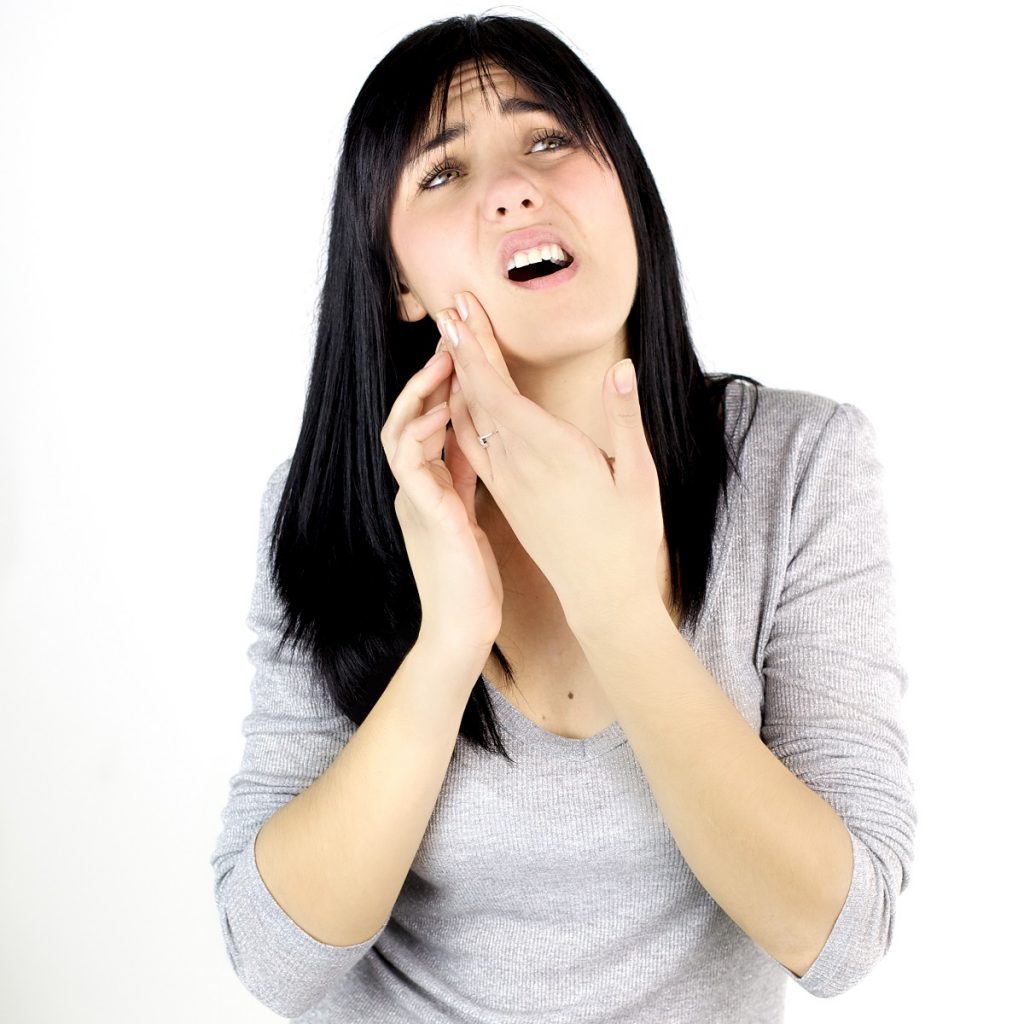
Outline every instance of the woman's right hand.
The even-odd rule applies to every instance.
[[[450,385],[454,368],[451,355],[440,345],[432,360],[413,375],[397,397],[379,435],[390,467],[399,485],[395,507],[423,610],[420,637],[444,645],[449,649],[467,650],[486,658],[501,628],[503,588],[499,570],[487,536],[477,522],[475,507],[477,476],[459,446],[454,431],[446,431]]]

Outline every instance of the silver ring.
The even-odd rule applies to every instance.
[[[495,429],[487,434],[478,436],[478,440],[481,446],[486,447],[488,446],[488,438],[499,432]]]

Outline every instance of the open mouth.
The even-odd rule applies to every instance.
[[[567,261],[560,261],[543,259],[535,263],[531,263],[521,267],[516,267],[508,272],[508,279],[515,282],[523,282],[549,276],[571,265],[574,261],[574,257],[569,256]]]

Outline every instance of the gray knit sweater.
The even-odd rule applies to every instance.
[[[254,669],[241,770],[233,776],[214,853],[214,892],[229,961],[246,989],[277,1014],[304,1022],[464,1022],[468,1024],[691,1024],[782,1021],[788,979],[818,997],[838,996],[862,979],[891,946],[897,895],[907,886],[917,820],[899,705],[908,683],[898,655],[882,481],[873,428],[858,407],[806,392],[764,388],[741,454],[741,480],[732,477],[728,514],[722,500],[706,607],[695,628],[680,627],[696,654],[775,756],[837,811],[851,832],[854,876],[844,907],[819,957],[800,979],[754,943],[716,904],[683,860],[618,721],[588,740],[559,737],[528,720],[486,679],[515,765],[459,740],[428,827],[391,915],[379,932],[356,947],[331,947],[306,934],[276,903],[255,867],[254,839],[264,820],[323,773],[356,729],[353,722],[304,692],[309,670],[298,660],[274,661],[272,647],[278,603],[268,578],[269,533],[289,464],[287,460],[272,473],[262,501],[256,582],[248,623],[257,638],[248,651]],[[726,390],[725,427],[738,441],[751,418],[754,388],[732,381]]]

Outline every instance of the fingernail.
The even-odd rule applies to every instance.
[[[450,389],[452,393],[458,393],[461,389],[461,385],[457,375],[452,379],[451,387]]]
[[[442,327],[454,347],[458,347],[459,343],[458,329],[455,320],[443,320]]]
[[[454,296],[456,305],[463,320],[468,320],[469,312],[468,303],[463,293],[458,293]]]
[[[634,385],[635,376],[632,360],[628,359],[616,365],[613,371],[613,380],[617,391],[621,394],[627,394],[631,392]]]
[[[425,365],[426,368],[436,363],[442,356],[442,352],[435,352],[435,354],[429,359]]]

